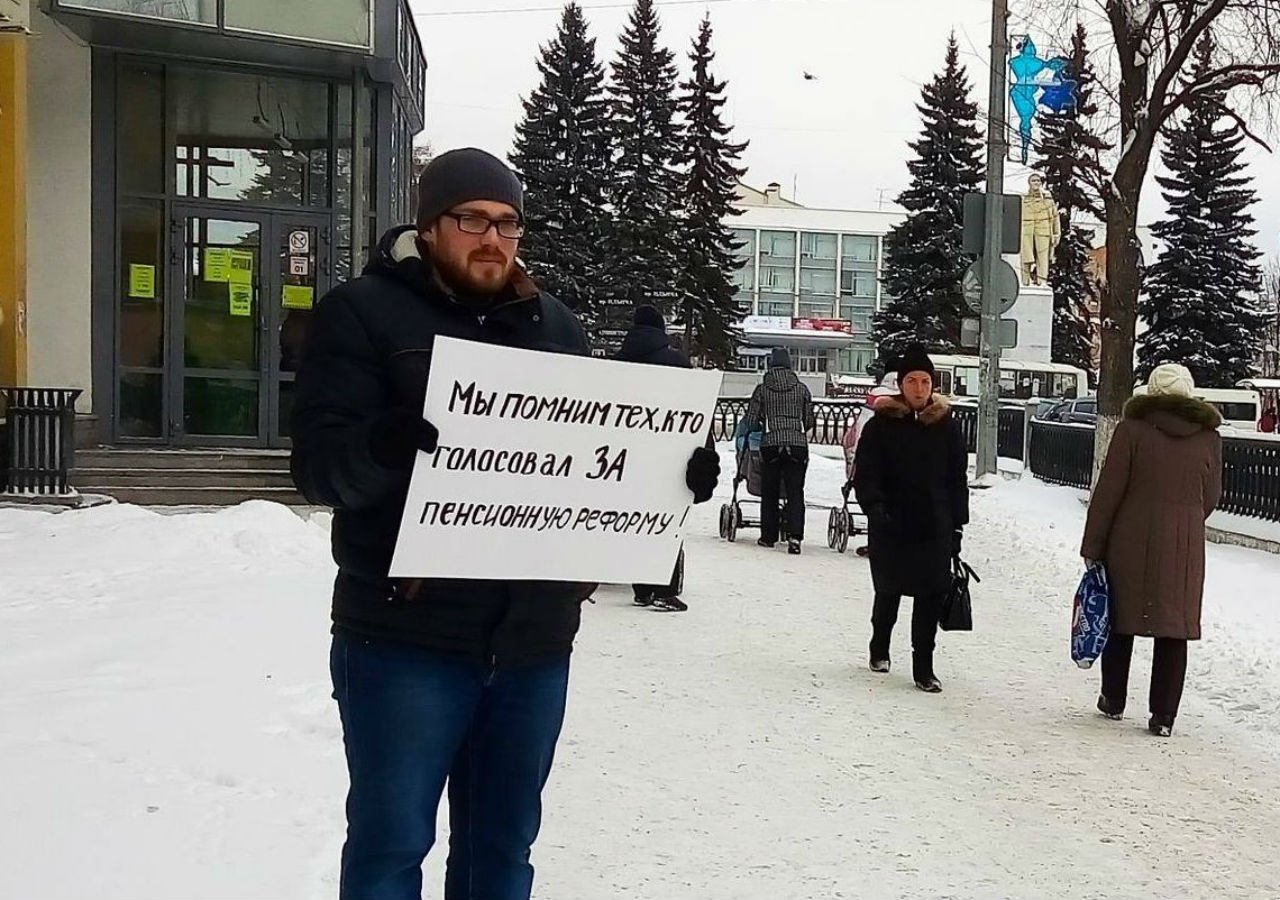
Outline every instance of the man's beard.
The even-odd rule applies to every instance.
[[[514,258],[499,257],[499,254],[485,254],[478,251],[473,253],[459,266],[451,259],[437,258],[433,261],[441,281],[452,291],[460,297],[489,298],[501,292],[509,284],[514,265]],[[482,268],[487,272],[498,272],[491,277],[479,277],[471,272],[471,264],[487,262]]]

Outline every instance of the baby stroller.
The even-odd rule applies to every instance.
[[[842,554],[847,551],[850,535],[856,536],[867,532],[867,522],[856,502],[851,503],[847,492],[843,491],[843,505],[830,508],[828,523],[828,546]],[[859,431],[859,421],[862,410],[858,409],[854,412],[853,420],[842,439],[845,455],[847,480],[852,481],[854,460]]]
[[[745,527],[757,528],[762,525],[759,516],[750,519],[744,512],[743,503],[738,496],[739,487],[745,483],[748,495],[759,498],[761,494],[761,445],[764,435],[763,431],[751,431],[745,419],[735,429],[736,470],[733,482],[733,494],[730,502],[721,506],[719,528],[720,537],[730,542],[735,542],[738,530]],[[780,539],[785,543],[788,539],[785,497],[779,503]]]

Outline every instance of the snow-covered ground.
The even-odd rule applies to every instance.
[[[1280,895],[1280,752],[1280,558],[1236,548],[1210,547],[1204,642],[1194,646],[1185,707],[1172,740],[1161,743],[1143,731],[1149,649],[1144,645],[1135,666],[1128,721],[1111,723],[1093,714],[1097,678],[1069,662],[1067,638],[1083,509],[1075,491],[1008,481],[975,496],[966,554],[985,581],[975,589],[976,633],[942,636],[937,664],[946,692],[928,697],[910,687],[905,607],[890,677],[874,676],[864,667],[871,593],[865,561],[825,548],[825,510],[813,510],[805,556],[761,550],[749,531],[733,546],[715,538],[716,503],[699,509],[688,555],[687,615],[665,615],[634,609],[622,588],[604,588],[586,612],[574,664],[570,710],[547,800],[535,895],[550,900],[828,900],[832,898],[1268,898]],[[72,513],[0,512],[0,899],[305,898],[334,896],[345,783],[340,731],[327,677],[329,564],[326,515],[305,521],[279,506],[252,504],[219,513],[164,515],[119,505]],[[839,462],[819,457],[812,464],[810,498],[817,508],[835,501],[843,475]],[[428,897],[438,897],[442,852],[429,859]]]

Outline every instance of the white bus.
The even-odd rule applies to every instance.
[[[1000,398],[1023,400],[1035,398],[1049,400],[1074,399],[1089,396],[1088,374],[1083,370],[1063,364],[1029,362],[1002,358],[1000,362]],[[937,354],[930,356],[938,373],[938,390],[953,397],[979,397],[979,358],[971,356]]]
[[[1246,388],[1225,389],[1203,388],[1197,387],[1194,393],[1195,397],[1215,407],[1222,416],[1226,427],[1247,432],[1258,432],[1262,411],[1261,396],[1257,390]],[[1138,385],[1134,391],[1135,396],[1147,393],[1147,385]]]

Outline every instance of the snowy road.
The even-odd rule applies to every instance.
[[[1149,647],[1137,656],[1128,721],[1112,724],[1092,714],[1097,675],[1078,672],[1068,659],[1066,638],[1081,510],[1072,492],[1024,483],[1007,483],[975,499],[967,556],[985,579],[975,595],[977,633],[942,637],[937,668],[946,693],[926,697],[909,683],[906,609],[895,640],[896,672],[886,678],[865,670],[870,593],[866,562],[825,549],[825,513],[813,512],[808,552],[799,558],[714,538],[715,504],[702,508],[690,551],[684,616],[632,609],[627,591],[605,588],[588,608],[574,663],[570,711],[548,795],[535,895],[548,900],[810,900],[875,898],[1272,898],[1280,896],[1280,754],[1280,609],[1274,606],[1280,559],[1233,548],[1211,548],[1205,641],[1192,649],[1191,681],[1174,740],[1158,742],[1143,731]],[[339,729],[327,679],[327,597],[331,575],[323,517],[306,524],[282,508],[256,504],[214,515],[163,516],[121,506],[58,516],[0,510],[0,770],[0,898],[306,898],[334,896],[344,780]],[[841,477],[838,463],[815,459],[810,499],[830,502]],[[437,897],[442,854],[432,854],[428,897]]]

